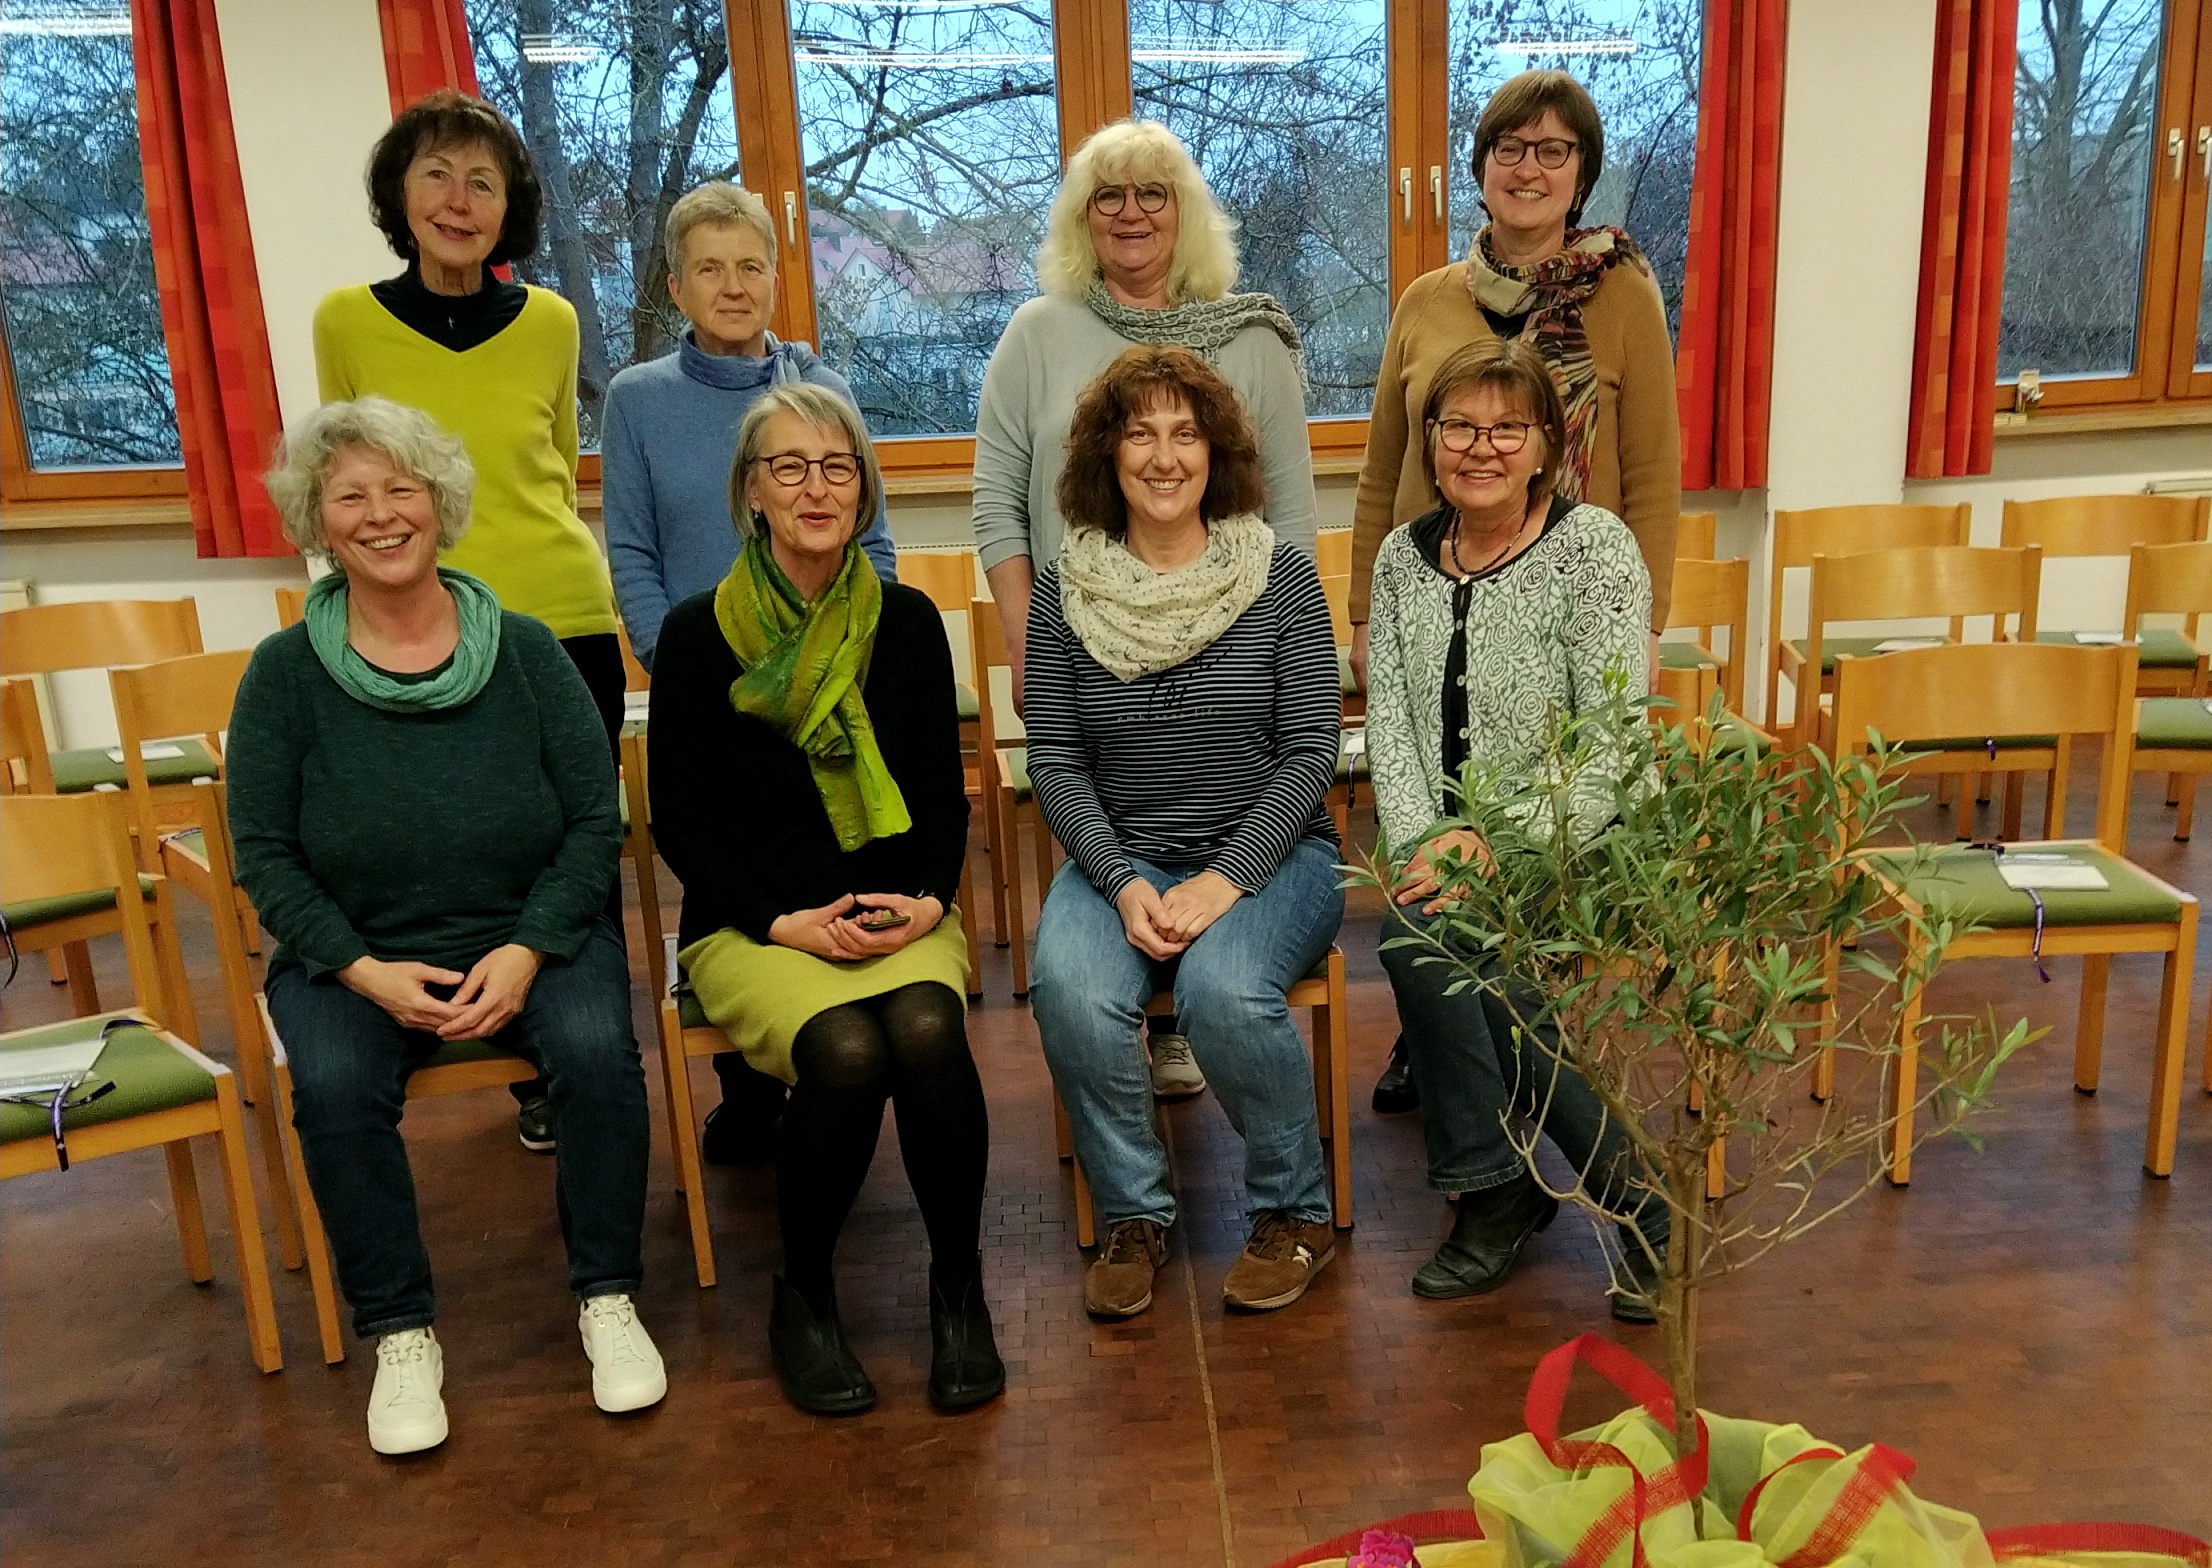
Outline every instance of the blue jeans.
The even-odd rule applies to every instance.
[[[1507,1134],[1507,1115],[1518,1114],[1535,1121],[1604,1202],[1618,1203],[1630,1156],[1626,1136],[1582,1077],[1547,1054],[1558,1033],[1548,1022],[1534,1031],[1543,1044],[1526,1041],[1503,998],[1473,986],[1446,994],[1463,971],[1449,963],[1422,960],[1437,953],[1433,946],[1388,946],[1395,939],[1426,934],[1434,923],[1415,903],[1386,912],[1381,928],[1382,960],[1391,982],[1420,1103],[1430,1186],[1445,1193],[1475,1192],[1521,1179],[1527,1164]],[[1525,1016],[1539,1005],[1534,990],[1515,989],[1516,1003]],[[1667,1230],[1664,1204],[1650,1206],[1661,1239]]]
[[[328,976],[316,980],[280,952],[271,964],[266,987],[272,1016],[289,1055],[294,1087],[294,1116],[310,1184],[335,1256],[338,1277],[358,1335],[367,1338],[432,1324],[436,1308],[429,1260],[421,1238],[410,1164],[400,1129],[407,1077],[443,1043],[431,1033],[404,1028],[379,1006]],[[544,962],[517,1017],[492,1042],[534,1063],[548,1082],[559,1130],[555,1189],[572,1290],[579,1297],[636,1292],[642,1277],[641,1237],[650,1135],[644,1075],[630,1017],[628,967],[616,929],[602,916],[573,960]]]
[[[1310,1061],[1284,995],[1327,951],[1344,913],[1334,844],[1309,838],[1296,845],[1264,888],[1241,898],[1175,960],[1156,962],[1128,943],[1119,914],[1071,860],[1059,869],[1040,918],[1030,997],[1050,1069],[1069,1116],[1074,1144],[1104,1225],[1140,1218],[1171,1226],[1176,1212],[1141,1038],[1144,1004],[1172,982],[1176,1009],[1198,1064],[1246,1147],[1245,1186],[1251,1211],[1283,1210],[1310,1224],[1330,1218]],[[1135,860],[1135,870],[1162,892],[1205,868],[1165,868]]]

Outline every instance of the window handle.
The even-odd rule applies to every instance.
[[[2197,127],[2196,145],[2203,167],[2205,179],[2208,185],[2212,185],[2212,123]]]
[[[1429,173],[1429,186],[1436,224],[1442,226],[1445,216],[1444,179],[1442,166],[1431,166]]]
[[[798,243],[796,228],[797,205],[795,192],[788,190],[783,193],[783,201],[787,244],[795,247]]]
[[[2172,163],[2172,177],[2178,182],[2182,177],[2184,164],[2185,144],[2182,130],[2178,127],[2169,128],[2167,143],[2167,151]]]
[[[1402,203],[1403,225],[1410,226],[1413,219],[1413,176],[1411,167],[1401,167],[1398,173],[1398,184]]]

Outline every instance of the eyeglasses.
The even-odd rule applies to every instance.
[[[1547,169],[1563,168],[1570,157],[1579,147],[1579,143],[1571,139],[1549,138],[1533,141],[1509,134],[1501,136],[1491,145],[1488,157],[1503,168],[1518,165],[1529,152],[1533,151],[1540,166]]]
[[[818,466],[825,481],[832,485],[850,484],[859,478],[861,467],[859,459],[851,454],[835,453],[814,460],[795,453],[780,453],[763,458],[770,475],[784,487],[795,488],[804,483],[810,470]]]
[[[1528,422],[1512,421],[1481,425],[1454,418],[1435,421],[1433,426],[1439,443],[1445,450],[1455,453],[1465,453],[1472,450],[1478,440],[1487,437],[1494,452],[1500,455],[1511,455],[1523,450],[1533,427]]]
[[[1161,212],[1172,196],[1171,188],[1163,184],[1152,183],[1134,186],[1105,186],[1093,192],[1089,205],[1103,216],[1116,216],[1123,211],[1129,195],[1133,194],[1139,210],[1147,214]]]

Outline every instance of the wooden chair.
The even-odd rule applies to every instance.
[[[69,1163],[147,1148],[162,1148],[187,1274],[197,1284],[213,1277],[191,1139],[212,1135],[227,1198],[253,1361],[265,1373],[281,1369],[282,1357],[236,1079],[229,1068],[207,1058],[161,1024],[168,988],[164,971],[178,968],[173,923],[157,931],[146,910],[122,802],[104,793],[66,797],[12,795],[0,800],[0,881],[8,907],[90,901],[113,913],[139,1005],[104,1018],[133,1021],[113,1033],[94,1069],[115,1088],[64,1116]],[[58,1169],[63,1163],[46,1109],[11,1102],[0,1106],[0,1178]],[[64,1043],[88,1027],[82,1021],[9,1033],[3,1040],[9,1048]]]
[[[1706,557],[1685,556],[1676,561],[1667,630],[1694,628],[1695,641],[1661,640],[1658,694],[1675,702],[1674,723],[1704,713],[1714,692],[1721,693],[1728,713],[1741,716],[1748,626],[1749,561],[1741,560],[1716,561]],[[1714,651],[1715,629],[1727,632],[1725,656]]]
[[[308,590],[303,587],[281,587],[274,590],[280,630],[287,628],[304,619],[304,609]]]
[[[1340,682],[1340,744],[1337,777],[1326,799],[1340,839],[1349,843],[1349,821],[1360,784],[1369,778],[1364,722],[1366,697],[1349,660],[1352,631],[1348,613],[1351,557],[1351,530],[1339,528],[1318,534],[1317,565],[1329,611]]]
[[[2163,985],[2153,1029],[2150,1105],[2143,1166],[2160,1178],[2172,1173],[2199,902],[2123,858],[2133,749],[2134,649],[1979,643],[1839,661],[1836,704],[1838,743],[1851,752],[1866,750],[1871,729],[1893,743],[1916,743],[1978,729],[2098,736],[2104,748],[2094,837],[1990,850],[1979,846],[1947,846],[1917,875],[1904,875],[1899,852],[1869,851],[1889,895],[1911,910],[1959,922],[1946,960],[1991,956],[2037,959],[2079,954],[2084,960],[2075,1056],[2075,1086],[2086,1095],[2098,1088],[2110,957],[2116,953],[2164,953]],[[2001,857],[2032,849],[2060,851],[2101,871],[2109,886],[2103,891],[2015,891],[1998,874]],[[1890,1180],[1909,1182],[1921,995],[1908,997],[1900,1025],[1901,1056],[1888,1083],[1897,1120],[1890,1151]],[[1833,1035],[1835,1003],[1824,1006],[1824,1035]],[[1831,951],[1829,992],[1833,993],[1836,956]],[[2054,785],[2063,806],[2064,772]]]
[[[0,675],[14,677],[142,664],[203,651],[196,601],[184,599],[148,601],[90,601],[33,606],[0,613]],[[29,789],[41,794],[71,794],[106,786],[121,789],[127,780],[124,763],[103,746],[50,751],[42,744],[30,764]],[[185,743],[178,757],[154,759],[148,765],[149,778],[158,786],[178,785],[217,771],[220,761],[196,743]]]
[[[1867,505],[1779,511],[1775,512],[1766,643],[1767,653],[1766,728],[1782,733],[1778,707],[1780,679],[1787,676],[1792,682],[1795,713],[1792,732],[1801,728],[1805,711],[1816,701],[1815,692],[1832,690],[1833,660],[1838,654],[1866,657],[1880,639],[1828,639],[1820,656],[1817,680],[1809,676],[1804,640],[1783,641],[1782,612],[1786,572],[1810,569],[1815,553],[1836,556],[1897,548],[1968,545],[1971,508],[1962,502],[1954,506],[1910,505]]]
[[[1717,514],[1712,512],[1680,513],[1675,554],[1678,563],[1685,560],[1715,560],[1717,551]]]
[[[999,945],[1010,947],[1015,997],[1026,998],[1029,989],[1025,913],[1022,906],[1019,830],[1027,824],[1033,848],[1038,906],[1041,912],[1055,870],[1054,845],[1030,786],[1026,745],[1003,746],[999,742],[1000,724],[992,687],[993,670],[1011,667],[993,600],[972,599],[969,626],[974,683],[979,707],[978,753],[983,805],[992,840],[999,848],[994,867],[994,905]]]
[[[1285,998],[1292,1008],[1311,1008],[1310,1044],[1320,1135],[1329,1176],[1333,1225],[1342,1231],[1353,1227],[1349,1070],[1344,954],[1333,944],[1323,959],[1291,987]],[[1059,1158],[1070,1164],[1073,1178],[1078,1246],[1086,1248],[1096,1245],[1096,1224],[1091,1192],[1075,1154],[1064,1104],[1054,1091],[1054,1117]],[[1155,993],[1146,1004],[1147,1017],[1174,1016],[1175,1002],[1172,990]]]
[[[1991,616],[1994,640],[2034,641],[2041,575],[2039,551],[2033,545],[2009,549],[1949,546],[1898,549],[1814,558],[1806,658],[1829,664],[1827,626],[1839,622],[1946,619],[1949,641],[1960,642],[1968,617]],[[2065,738],[1968,732],[1933,745],[1947,766],[1924,762],[1925,769],[1950,774],[2004,773],[2007,778],[2002,837],[2019,837],[2025,774],[2061,772],[2068,762]],[[1822,700],[1799,709],[1798,743],[1830,745],[1827,710]],[[1972,838],[1975,791],[1961,786],[1957,794],[1957,831],[1960,838]],[[1859,638],[1848,640],[1849,656],[1862,657],[1881,652],[1883,640]],[[2060,831],[2064,819],[2047,815],[2063,794],[2054,786],[2046,791],[2046,837]]]
[[[976,553],[971,550],[942,551],[910,550],[899,552],[900,581],[925,593],[943,616],[957,617],[964,628],[976,590]],[[983,794],[979,750],[979,701],[975,689],[965,681],[957,681],[956,691],[963,755],[969,759],[963,772],[970,805],[981,807]],[[982,995],[980,940],[981,911],[975,905],[971,871],[964,855],[958,892],[969,956],[969,995]],[[985,851],[997,877],[997,846],[985,824]]]
[[[2158,496],[2135,494],[2062,497],[2037,501],[2006,500],[2003,507],[2002,542],[2007,545],[2039,544],[2047,559],[2126,557],[2138,546],[2180,545],[2206,540],[2212,519],[2212,497]],[[2185,630],[2139,629],[2130,619],[2122,633],[2138,636],[2138,694],[2171,695],[2194,691],[2199,664],[2198,613],[2209,606],[2201,603],[2180,613],[2187,615]],[[2038,632],[2038,640],[2068,644],[2085,641],[2093,645],[2110,642],[2111,633]]]
[[[2165,772],[2169,778],[2169,802],[2177,806],[2174,839],[2185,842],[2191,837],[2198,776],[2212,771],[2212,710],[2206,706],[2212,690],[2207,657],[2200,655],[2188,695],[2150,695],[2139,700],[2135,731],[2137,771]],[[2149,637],[2139,623],[2145,614],[2195,614],[2212,609],[2212,542],[2193,542],[2165,545],[2140,545],[2133,548],[2122,639]]]

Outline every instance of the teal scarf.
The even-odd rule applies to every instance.
[[[348,585],[343,572],[333,572],[316,581],[309,590],[304,617],[310,642],[327,673],[349,695],[377,709],[412,714],[457,707],[473,699],[487,685],[498,657],[502,614],[495,594],[485,583],[461,571],[440,567],[437,576],[454,597],[459,612],[460,638],[452,659],[435,677],[425,680],[402,680],[374,667],[352,648],[348,640]]]

